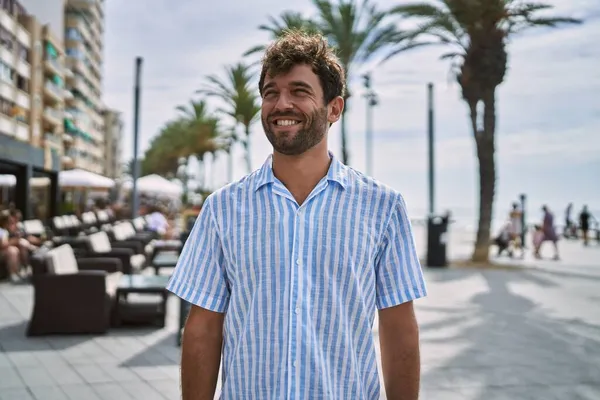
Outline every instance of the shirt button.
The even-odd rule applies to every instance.
[[[297,367],[297,362],[295,361],[293,361],[293,366],[294,368]]]
[[[299,257],[297,260],[296,258],[296,264],[299,265],[300,265],[301,260],[300,259]]]
[[[298,314],[299,314],[300,309],[298,308],[299,307],[295,308],[295,313]]]

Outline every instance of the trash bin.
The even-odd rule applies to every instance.
[[[447,234],[449,219],[449,215],[444,216],[431,216],[428,218],[427,231],[427,246],[426,265],[429,267],[445,267],[448,265],[447,260]]]

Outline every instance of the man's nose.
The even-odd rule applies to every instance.
[[[286,92],[282,91],[279,95],[277,102],[275,105],[275,109],[278,110],[289,110],[293,108],[293,103],[290,94]]]

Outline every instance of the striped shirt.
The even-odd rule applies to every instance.
[[[332,161],[328,172],[300,207],[286,188],[273,174],[271,156],[259,170],[217,191],[208,197],[182,252],[168,289],[181,298],[205,309],[225,313],[222,371],[222,399],[380,399],[380,390],[375,345],[372,328],[376,310],[397,305],[426,295],[426,289],[403,199],[400,194],[346,166],[332,156]]]

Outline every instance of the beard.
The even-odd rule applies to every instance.
[[[329,123],[327,119],[327,108],[316,109],[309,117],[301,116],[295,113],[274,113],[266,118],[262,118],[261,121],[267,138],[276,152],[286,155],[300,155],[318,144],[323,140],[329,127]],[[275,117],[287,117],[295,117],[302,121],[300,127],[290,126],[288,130],[280,128],[275,132],[272,128],[270,121]]]

